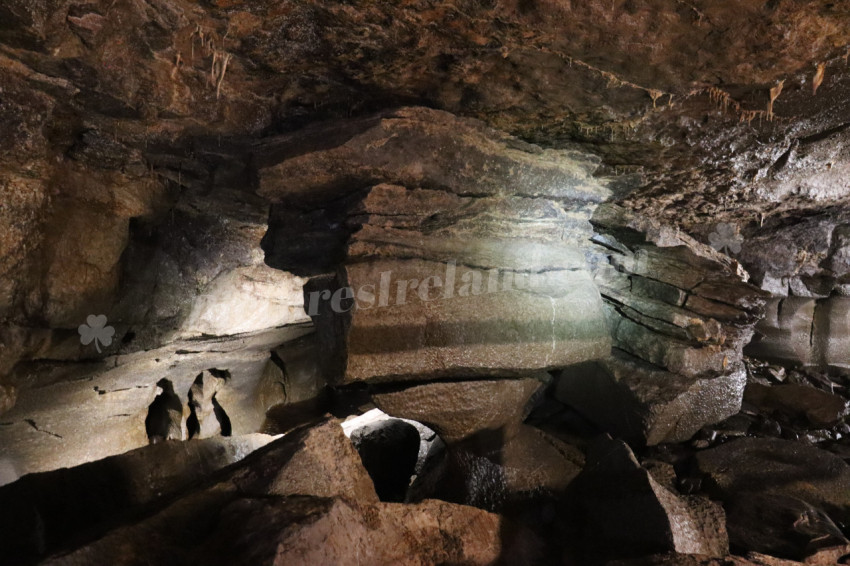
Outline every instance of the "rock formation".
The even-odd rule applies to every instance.
[[[379,2],[205,0],[5,0],[0,7],[0,564],[622,564],[741,565],[842,564],[849,554],[850,381],[850,128],[850,13],[840,1],[712,2],[708,0],[483,0]]]

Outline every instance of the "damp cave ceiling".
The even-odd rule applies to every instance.
[[[841,207],[848,199],[847,125],[850,121],[850,4],[823,0],[558,0],[483,0],[375,2],[184,0],[106,0],[87,2],[60,0],[5,0],[0,7],[0,161],[5,169],[23,167],[34,175],[51,175],[53,154],[68,153],[84,131],[104,132],[115,153],[133,158],[169,178],[192,178],[194,148],[215,139],[222,153],[236,153],[250,141],[319,121],[359,115],[402,104],[420,104],[475,118],[544,147],[581,147],[603,158],[598,174],[611,178],[620,200],[635,209],[655,214],[703,238],[718,220],[735,221],[748,229]],[[127,161],[97,159],[98,169],[127,167]]]

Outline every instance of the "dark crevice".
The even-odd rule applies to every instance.
[[[39,428],[34,420],[30,419],[24,419],[24,421],[37,431],[54,437],[62,439],[62,436],[47,430]]]
[[[221,431],[221,435],[227,437],[231,436],[232,432],[232,425],[229,417],[224,409],[219,403],[215,395],[213,395],[212,402],[214,414],[219,423]]]
[[[182,440],[182,424],[183,406],[173,387],[171,381],[167,379],[162,379],[156,384],[162,390],[155,398],[149,407],[148,414],[145,420],[146,433],[151,444],[172,439]]]

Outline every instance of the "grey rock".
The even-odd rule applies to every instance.
[[[731,373],[717,376],[693,377],[673,374],[628,355],[616,351],[609,359],[569,367],[556,374],[555,396],[561,401],[573,407],[603,429],[639,445],[653,445],[666,442],[681,442],[689,439],[704,426],[719,422],[740,411],[746,378],[743,367]]]

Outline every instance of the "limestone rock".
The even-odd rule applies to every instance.
[[[182,326],[182,332],[188,336],[210,335],[221,336],[238,334],[304,322],[310,320],[303,311],[303,298],[302,287],[306,280],[262,265],[252,265],[223,272],[210,282],[197,299]]]
[[[799,558],[810,541],[829,534],[836,535],[834,524],[846,522],[850,516],[850,468],[840,457],[815,447],[785,440],[744,438],[698,453],[693,457],[694,472],[704,478],[702,485],[713,497],[722,500],[729,511],[728,527],[731,539],[753,551]]]
[[[742,348],[749,342],[768,294],[747,282],[748,275],[738,262],[678,230],[615,204],[606,203],[597,208],[591,221],[597,229],[594,278],[606,303],[606,313],[614,350],[611,356],[595,365],[587,364],[565,370],[559,385],[559,397],[601,426],[634,442],[651,444],[686,440],[704,425],[720,421],[739,411],[745,381]],[[610,395],[619,400],[622,411],[603,401]]]
[[[171,383],[177,406],[159,422],[158,436],[184,438],[183,428],[189,416],[188,394],[198,374],[212,368],[229,371],[232,377],[215,395],[231,423],[231,435],[244,435],[260,430],[266,418],[265,409],[258,401],[258,386],[273,349],[313,331],[304,327],[288,327],[241,337],[182,341],[154,350],[110,358],[108,362],[95,361],[75,364],[36,363],[20,365],[11,377],[17,384],[17,400],[14,407],[3,414],[0,429],[0,460],[4,472],[0,476],[3,484],[29,473],[74,466],[118,454],[147,445],[150,439],[145,425],[157,395],[157,384],[164,379]]]
[[[844,398],[810,386],[794,384],[782,384],[767,386],[756,383],[749,383],[746,387],[743,400],[753,405],[763,412],[770,414],[776,412],[795,422],[803,422],[812,428],[821,428],[833,426],[841,421],[848,413],[848,403]]]
[[[204,562],[208,559],[235,561],[246,559],[257,565],[312,564],[353,564],[358,560],[377,566],[453,563],[475,565],[498,564],[514,541],[502,539],[503,521],[497,516],[477,509],[436,501],[428,501],[413,505],[385,504],[358,507],[342,500],[325,500],[313,498],[266,499],[241,499],[222,510],[222,523],[211,537],[212,545],[200,553],[199,560]],[[520,556],[516,564],[528,563],[528,556]]]
[[[0,414],[4,413],[12,409],[16,403],[17,393],[16,388],[10,385],[6,386],[0,384]]]
[[[581,271],[556,271],[542,274],[535,283],[517,283],[514,272],[504,271],[496,275],[460,265],[412,260],[402,261],[377,260],[348,266],[343,279],[320,291],[309,288],[308,293],[374,292],[379,303],[366,308],[344,306],[345,312],[333,313],[333,299],[314,318],[320,337],[325,337],[329,353],[325,360],[325,375],[340,376],[343,382],[361,381],[384,382],[389,381],[499,375],[516,377],[535,370],[558,367],[605,356],[610,350],[610,338],[604,323],[600,298],[588,275]],[[388,306],[381,307],[380,289],[425,283],[415,294],[412,289],[401,302],[395,292]]]
[[[680,442],[690,439],[701,427],[719,422],[739,411],[746,378],[744,368],[729,374],[712,377],[689,377],[675,374],[650,365],[624,353],[616,351],[609,359],[569,367],[556,374],[556,398],[573,407],[603,429],[637,444],[655,445],[664,442]]]
[[[322,124],[297,134],[263,142],[256,147],[258,165],[262,170],[259,192],[274,201],[289,197],[305,198],[313,201],[354,189],[383,182],[397,182],[409,187],[431,185],[450,188],[459,195],[498,195],[507,186],[515,194],[530,197],[543,196],[589,202],[602,200],[609,192],[597,186],[590,176],[597,165],[593,159],[574,152],[544,150],[488,128],[479,121],[456,118],[449,113],[422,108],[403,108],[343,124],[333,124],[334,136],[329,138],[329,124]],[[465,168],[456,168],[457,154],[464,154]],[[302,147],[317,148],[303,153]]]
[[[4,533],[0,543],[3,561],[8,563],[59,549],[74,541],[83,533],[109,525],[149,505],[174,497],[216,471],[241,460],[249,454],[273,440],[271,436],[256,434],[252,435],[188,442],[164,442],[75,467],[27,475],[15,482],[0,488],[0,527]]]
[[[663,487],[639,464],[626,444],[607,437],[598,440],[589,447],[586,465],[571,487],[580,506],[580,518],[583,534],[594,557],[608,556],[615,557],[639,556],[659,552],[670,552],[721,557],[728,555],[728,544],[722,508],[705,499],[681,497]]]
[[[188,393],[188,404],[190,411],[190,415],[187,420],[187,427],[190,438],[207,438],[218,435],[230,436],[232,427],[228,416],[216,398],[216,394],[226,386],[227,380],[231,378],[229,371],[222,371],[215,369],[209,369],[197,375]]]
[[[530,378],[520,380],[506,379],[445,382],[431,383],[373,394],[373,400],[378,407],[389,415],[419,421],[436,431],[445,442],[454,443],[477,434],[498,432],[506,438],[515,433],[525,415],[526,406],[534,393],[541,387],[541,381]]]
[[[604,356],[611,349],[600,297],[590,277],[584,252],[591,230],[588,221],[594,207],[611,193],[591,176],[595,164],[577,152],[542,150],[489,129],[480,123],[421,108],[405,108],[335,125],[332,137],[326,124],[267,141],[255,147],[261,193],[274,203],[263,245],[269,265],[314,277],[305,289],[305,304],[327,353],[322,368],[329,381],[346,382],[363,381],[379,382],[481,376],[518,376],[531,370],[548,369]]]
[[[803,297],[772,298],[765,307],[765,316],[756,327],[756,335],[751,344],[747,346],[747,353],[752,356],[767,360],[808,365],[812,363],[811,336],[814,313],[816,303],[815,299]]]
[[[441,466],[436,472],[439,476],[432,484],[432,490],[424,493],[426,497],[434,497],[498,512],[514,511],[524,509],[539,513],[541,505],[548,504],[564,496],[568,487],[580,472],[584,463],[584,456],[581,451],[534,427],[522,425],[514,435],[508,438],[497,436],[473,438],[461,443],[448,446]],[[552,521],[551,516],[542,520]]]
[[[252,564],[275,566],[287,564],[355,564],[360,560],[378,566],[450,563],[477,565],[506,564],[532,564],[537,557],[534,539],[523,533],[510,532],[500,517],[478,509],[436,501],[410,505],[385,503],[360,505],[346,500],[302,496],[254,498],[241,496],[222,506],[218,524],[195,544],[174,536],[157,537],[157,545],[141,544],[136,537],[148,532],[156,532],[159,517],[115,533],[71,553],[45,562],[51,565],[81,565],[104,561],[121,566],[151,562],[180,565],[248,561]]]
[[[749,553],[746,558],[738,556],[730,556],[722,558],[716,558],[704,556],[677,554],[667,554],[628,560],[617,560],[609,562],[605,566],[801,566],[802,562],[791,561],[754,553]]]
[[[850,358],[847,353],[850,346],[850,328],[846,322],[850,313],[850,298],[836,295],[827,298],[783,297],[772,299],[768,306],[767,315],[756,327],[757,334],[752,343],[746,347],[748,355],[779,363],[808,366],[823,371],[835,371],[846,374],[850,369]]]
[[[372,481],[363,466],[360,457],[351,442],[345,435],[339,421],[331,419],[319,425],[303,429],[299,434],[286,435],[283,440],[272,444],[248,466],[243,466],[233,471],[228,480],[247,493],[265,494],[281,496],[294,495],[314,495],[320,497],[345,497],[353,501],[377,502],[378,498]]]
[[[367,489],[368,477],[338,421],[330,421],[317,427],[296,431],[262,449],[202,487],[138,522],[115,529],[99,539],[44,563],[58,565],[105,563],[124,565],[148,563],[190,564],[246,560],[256,564],[321,563],[346,563],[357,556],[371,564],[415,564],[444,562],[478,564],[520,564],[531,563],[536,556],[537,542],[495,515],[476,509],[434,500],[412,505],[379,503],[374,492]]]

